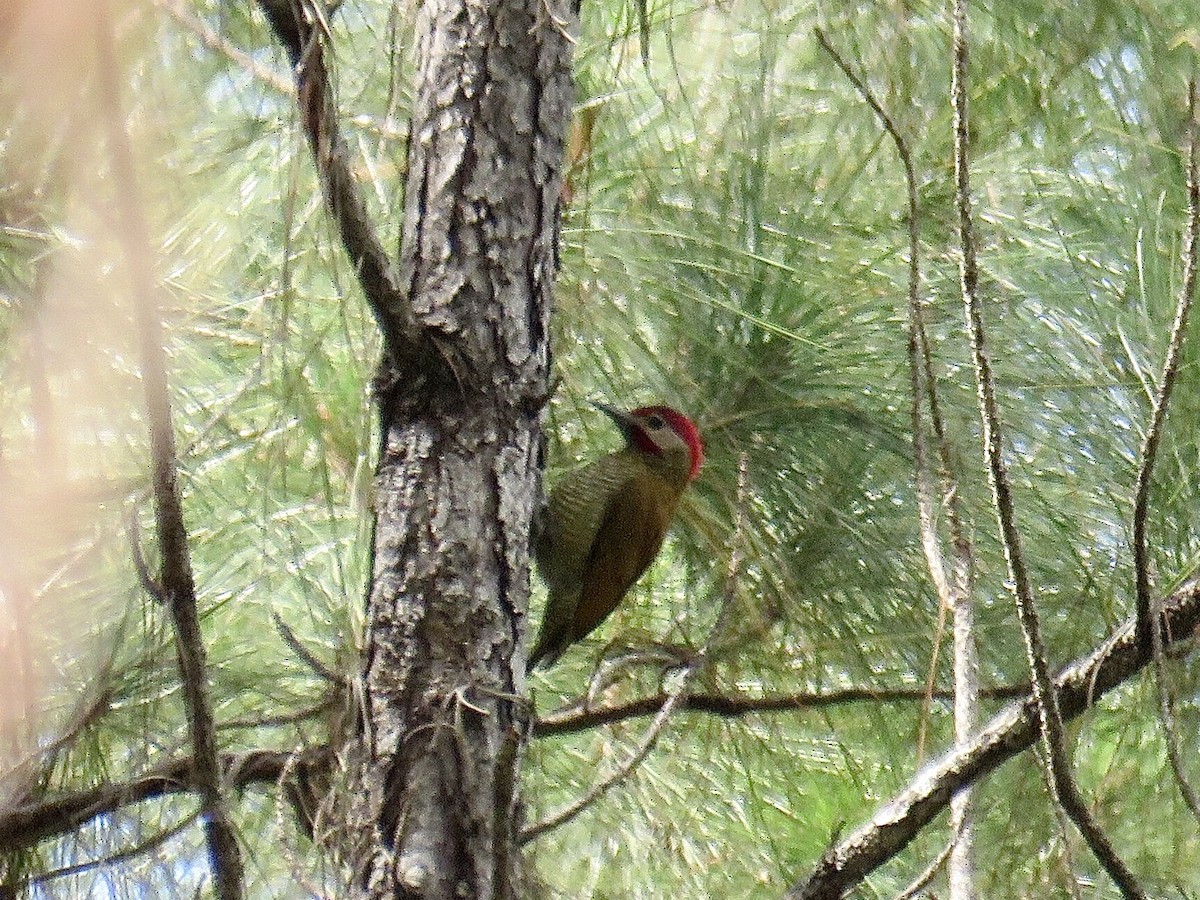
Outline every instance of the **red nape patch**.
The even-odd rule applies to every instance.
[[[662,417],[689,448],[691,456],[691,466],[689,476],[689,481],[696,478],[703,463],[705,446],[697,427],[686,415],[672,408],[660,405],[643,407],[633,410],[631,416],[641,418],[656,414]],[[643,452],[657,453],[658,449],[645,433],[637,432],[632,436],[635,443]]]

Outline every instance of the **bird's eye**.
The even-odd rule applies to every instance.
[[[648,416],[647,423],[652,430],[658,430],[664,427],[666,423],[662,417],[656,414]]]

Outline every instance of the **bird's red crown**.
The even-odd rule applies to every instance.
[[[670,407],[658,405],[643,407],[634,410],[629,414],[634,418],[645,419],[655,415],[661,416],[689,448],[691,459],[689,481],[696,479],[704,460],[704,443],[697,427],[692,420],[682,413]],[[637,432],[633,438],[638,447],[645,452],[656,453],[661,452],[646,433]]]

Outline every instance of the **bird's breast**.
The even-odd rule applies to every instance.
[[[583,573],[601,522],[612,499],[633,479],[645,480],[649,489],[663,496],[662,508],[668,518],[680,493],[635,455],[622,451],[596,460],[564,476],[553,489],[548,502],[546,524],[535,549],[540,572],[552,590],[571,592],[579,590]]]

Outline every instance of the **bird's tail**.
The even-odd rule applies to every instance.
[[[528,660],[526,671],[527,675],[533,672],[535,668],[548,669],[556,663],[569,645],[571,641],[562,639],[566,636],[557,634],[549,635],[544,633],[539,636],[538,641]]]

